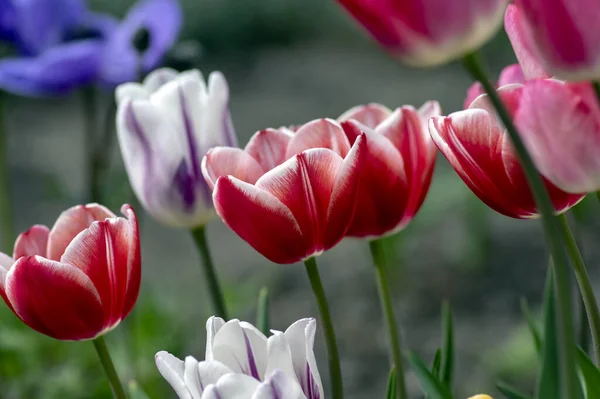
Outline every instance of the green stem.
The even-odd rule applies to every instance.
[[[97,114],[96,93],[94,87],[88,87],[83,89],[83,106],[85,129],[85,155],[87,162],[87,202],[101,202],[100,177],[100,171],[96,136],[97,130]]]
[[[400,334],[394,310],[393,301],[388,282],[387,272],[386,268],[387,264],[383,242],[380,238],[369,242],[370,249],[375,271],[380,302],[384,314],[390,342],[392,366],[396,369],[397,398],[402,399],[407,398],[403,367]]]
[[[559,353],[563,386],[563,397],[567,399],[577,399],[581,397],[581,391],[576,373],[575,354],[575,342],[572,318],[569,279],[568,261],[562,241],[560,224],[554,215],[554,208],[541,178],[536,169],[530,156],[523,143],[510,115],[486,74],[480,61],[479,54],[475,52],[464,56],[463,61],[466,68],[476,80],[482,84],[510,137],[530,187],[538,209],[542,217],[542,223],[553,260],[555,277],[555,286],[558,305],[557,314]]]
[[[211,255],[208,246],[206,235],[205,226],[201,226],[191,230],[191,233],[193,237],[200,254],[202,262],[201,262],[211,298],[215,315],[227,320],[228,320],[228,315],[222,290],[217,276],[214,267]]]
[[[593,81],[591,82],[597,97],[599,102],[600,102],[600,83],[597,81]]]
[[[304,261],[313,292],[318,306],[324,333],[328,356],[330,377],[331,378],[332,392],[331,399],[343,399],[343,384],[338,347],[336,340],[334,328],[325,294],[315,259],[312,257]]]
[[[262,287],[259,293],[258,303],[257,308],[257,321],[256,326],[264,335],[269,335],[270,326],[269,313],[269,295],[267,287]]]
[[[575,273],[581,295],[582,296],[589,323],[592,339],[592,344],[596,360],[596,364],[600,364],[600,313],[592,285],[581,254],[578,248],[577,243],[568,223],[565,214],[558,216],[563,236]]]
[[[16,238],[12,207],[8,159],[7,136],[4,121],[4,109],[3,104],[4,96],[0,92],[0,223],[2,227],[1,235],[3,239],[2,246],[2,251],[6,253],[12,253],[13,246]]]
[[[109,352],[103,337],[101,336],[93,340],[93,343],[110,384],[113,392],[114,397],[117,399],[126,399],[125,392],[116,371]]]
[[[590,324],[588,318],[584,300],[582,295],[579,295],[579,318],[578,337],[577,342],[580,347],[584,352],[588,353],[590,344],[589,340]]]

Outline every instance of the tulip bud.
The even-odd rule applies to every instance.
[[[207,88],[200,71],[194,70],[177,74],[173,70],[163,69],[150,74],[142,84],[128,83],[117,88],[116,95],[118,103],[117,130],[122,154],[133,190],[144,207],[157,220],[169,226],[191,228],[203,225],[215,217],[210,190],[201,173],[201,160],[211,147],[223,145],[236,146],[236,140],[228,107],[228,87],[224,76],[217,71],[210,74]]]
[[[123,205],[122,211],[128,219],[118,217],[101,205],[89,204],[71,208],[61,214],[51,230],[42,225],[36,225],[18,237],[15,244],[13,257],[0,253],[0,294],[11,310],[28,326],[41,333],[60,340],[82,340],[95,338],[116,327],[132,310],[139,292],[141,272],[141,259],[138,227],[135,213],[129,205]]]
[[[348,12],[369,31],[371,35],[401,61],[411,66],[424,67],[439,65],[460,57],[479,48],[493,36],[500,28],[507,0],[456,0],[450,1],[428,0],[337,0]]]
[[[535,75],[544,77],[545,71],[560,78],[568,80],[593,80],[600,79],[600,49],[597,44],[600,37],[598,33],[597,24],[600,17],[600,9],[596,1],[582,0],[515,0],[514,4],[509,6],[506,14],[505,23],[507,32],[517,55],[525,70],[530,71]]]
[[[198,362],[195,358],[189,356],[183,361],[165,351],[157,352],[155,359],[160,373],[173,388],[181,399],[202,398],[223,398],[238,397],[257,399],[324,399],[324,392],[313,351],[316,323],[314,319],[302,319],[294,323],[284,332],[276,331],[268,338],[252,325],[235,319],[227,322],[220,318],[212,317],[207,322],[206,360]]]

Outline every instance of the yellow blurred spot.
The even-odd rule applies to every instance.
[[[476,395],[469,398],[467,399],[494,399],[490,397],[491,396],[481,394],[480,395]]]

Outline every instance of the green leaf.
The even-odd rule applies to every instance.
[[[130,381],[127,387],[127,390],[129,399],[149,399],[149,397],[139,386],[136,381]]]
[[[498,390],[507,398],[510,399],[531,399],[531,397],[527,395],[520,392],[514,388],[504,383],[500,382],[497,385]]]
[[[440,379],[450,390],[452,387],[452,380],[454,364],[454,343],[453,320],[451,308],[448,302],[445,301],[442,306],[442,314],[443,322],[442,326],[443,330],[443,347],[441,359],[441,372]]]
[[[442,356],[441,348],[438,348],[435,353],[433,362],[432,367],[432,373],[436,379],[440,380],[441,355]]]
[[[257,322],[256,326],[262,333],[268,336],[269,334],[269,295],[267,287],[262,287],[259,293],[257,311]]]
[[[540,355],[542,351],[542,339],[534,317],[528,305],[526,298],[521,298],[521,309],[522,313],[526,320],[534,342],[536,350]]]
[[[556,317],[555,300],[553,282],[554,279],[551,266],[548,270],[548,275],[546,283],[544,298],[544,341],[542,347],[542,365],[541,374],[538,383],[537,393],[536,397],[539,399],[560,399],[561,388],[560,385],[560,374],[557,343],[558,341],[556,323]]]
[[[396,375],[396,372],[395,367],[392,367],[390,371],[388,381],[386,398],[389,399],[396,399],[397,397]]]
[[[429,399],[453,399],[449,389],[444,384],[437,380],[429,370],[423,361],[415,354],[411,352],[408,355],[408,361],[420,382],[422,388],[427,395]]]
[[[600,371],[590,359],[586,353],[582,349],[578,348],[577,355],[577,361],[580,370],[580,374],[585,390],[585,399],[600,399]]]

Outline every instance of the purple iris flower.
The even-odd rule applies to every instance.
[[[121,22],[111,16],[86,10],[82,0],[0,0],[0,39],[7,40],[14,44],[19,52],[18,56],[7,58],[0,61],[0,89],[25,96],[42,96],[62,94],[87,84],[99,83],[111,86],[130,80],[136,80],[141,72],[145,72],[157,67],[163,56],[175,42],[181,25],[181,10],[176,0],[142,0],[135,5]],[[148,46],[141,54],[132,42],[139,31],[149,33]]]

